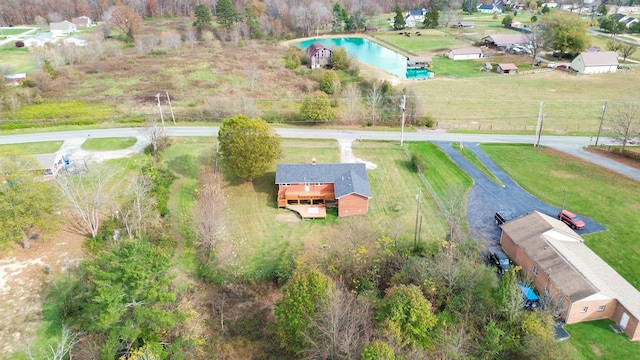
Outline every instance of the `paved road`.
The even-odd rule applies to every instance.
[[[540,141],[541,145],[553,148],[609,169],[636,180],[640,182],[640,170],[588,152],[582,148],[590,143],[590,137],[562,136],[543,136]],[[12,144],[28,142],[53,141],[60,140],[78,142],[89,137],[97,138],[116,137],[136,137],[143,139],[144,128],[124,128],[120,129],[100,129],[14,135],[0,135],[0,144]],[[532,144],[536,141],[533,135],[468,134],[436,131],[404,132],[404,141],[432,141],[473,143],[527,143]],[[321,129],[291,129],[277,128],[276,130],[283,138],[300,138],[335,139],[342,143],[358,139],[363,140],[395,140],[400,141],[401,136],[400,132],[394,131],[339,130]],[[167,127],[168,136],[187,136],[191,137],[202,136],[215,136],[218,131],[218,127]],[[612,144],[611,138],[601,138],[599,144]]]
[[[8,36],[5,40],[0,41],[0,46],[2,46],[10,42],[14,42],[18,40],[23,40],[25,35],[26,35],[30,34],[38,30],[36,28],[26,27],[15,27],[11,28],[5,28],[8,29],[31,29],[21,34]]]

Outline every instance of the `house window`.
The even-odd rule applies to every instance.
[[[322,186],[325,184],[322,182],[317,182],[313,184],[316,186]]]
[[[588,307],[582,307],[580,310],[581,313],[586,313],[588,311]]]
[[[288,187],[292,185],[289,183],[284,183],[280,185],[284,186],[282,187]]]
[[[606,305],[602,305],[598,307],[598,311],[601,312],[605,311]]]
[[[538,271],[537,267],[534,266],[532,269],[533,274],[536,276],[538,275]]]

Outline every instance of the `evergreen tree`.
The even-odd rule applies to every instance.
[[[230,0],[219,0],[216,8],[217,22],[225,28],[230,29],[238,22],[242,21],[241,15]]]
[[[425,16],[423,23],[424,28],[428,29],[432,29],[437,27],[439,23],[439,13],[438,8],[434,6],[429,10]]]
[[[195,9],[195,15],[196,19],[192,25],[197,29],[198,34],[201,35],[203,30],[209,29],[211,26],[211,11],[207,6],[203,4],[198,4]]]
[[[396,4],[395,10],[396,16],[395,14],[394,21],[394,29],[396,30],[400,30],[405,28],[406,24],[406,22],[400,6]]]
[[[263,38],[264,34],[260,28],[259,22],[254,10],[248,7],[246,10],[246,23],[249,29],[250,37],[258,39]]]

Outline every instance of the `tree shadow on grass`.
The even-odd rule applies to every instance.
[[[268,172],[263,175],[253,180],[252,184],[255,192],[258,193],[264,193],[268,195],[267,201],[267,205],[276,209],[277,205],[277,192],[278,190],[275,184],[275,172]]]
[[[197,179],[199,176],[200,164],[199,160],[197,156],[189,155],[181,155],[171,160],[168,164],[169,169],[173,171],[182,176]]]

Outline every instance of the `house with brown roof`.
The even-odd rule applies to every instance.
[[[77,28],[85,28],[93,26],[93,22],[90,17],[85,16],[81,16],[76,18],[72,18],[71,22],[76,25]]]
[[[506,63],[500,64],[501,63],[497,64],[497,72],[503,74],[517,74],[518,70],[517,66],[515,64],[511,63]]]
[[[468,47],[470,48],[465,48],[453,49],[448,52],[448,57],[453,60],[460,60],[477,59],[483,57],[483,53],[481,49],[476,47]]]
[[[319,42],[315,42],[306,49],[306,54],[309,59],[309,64],[312,69],[317,68],[323,67],[327,67],[331,65],[331,60],[332,50],[327,47]]]
[[[596,52],[582,52],[572,61],[570,67],[580,74],[613,73],[616,72],[619,64],[617,51],[598,51]]]
[[[585,245],[582,238],[562,222],[550,216],[535,211],[503,224],[500,243],[507,254],[522,270],[539,293],[551,299],[553,310],[569,324],[600,319],[611,319],[634,341],[640,340],[640,292],[620,275],[595,253]]]
[[[302,218],[326,218],[326,207],[337,207],[339,217],[368,214],[369,201],[372,197],[368,181],[365,163],[317,163],[314,158],[311,164],[278,164],[276,168],[276,175],[275,182],[278,187],[277,203],[279,208],[285,208],[298,212]]]
[[[527,35],[523,34],[495,34],[482,38],[482,42],[486,45],[496,47],[499,49],[507,49],[505,48],[512,44],[519,45],[525,45],[529,43],[530,39]]]

